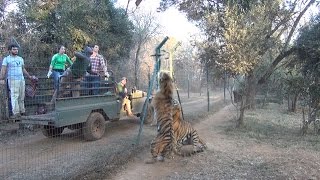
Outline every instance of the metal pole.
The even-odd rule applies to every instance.
[[[201,86],[202,82],[201,84],[201,79],[203,71],[201,70],[199,78],[200,86],[199,84],[200,90],[200,97],[202,94],[202,90]]]
[[[226,101],[226,70],[224,70],[224,104]]]
[[[144,122],[146,114],[147,104],[149,100],[151,93],[151,92],[153,85],[154,80],[157,79],[157,89],[158,87],[158,73],[160,69],[160,67],[157,67],[161,65],[160,62],[160,50],[161,48],[169,38],[167,37],[165,37],[161,43],[156,47],[156,55],[155,53],[156,59],[155,66],[153,74],[152,79],[150,82],[149,88],[148,89],[147,96],[145,102],[143,106],[142,115],[140,118],[140,126],[138,136],[136,142],[137,145],[138,143],[139,145],[142,132]]]
[[[157,69],[156,85],[157,90],[159,87],[158,81],[159,77],[159,74],[161,66],[160,56],[161,56],[160,52],[161,52],[160,50],[161,48],[166,42],[169,38],[170,37],[166,36],[161,43],[157,46],[155,52],[156,50],[156,55],[155,53],[156,59],[156,63],[158,64]]]
[[[188,98],[190,98],[189,91],[190,93],[190,84],[189,80],[190,82],[189,76],[189,72],[188,75],[188,81],[187,85],[188,89]]]
[[[209,79],[208,70],[208,63],[207,65],[206,71],[207,77],[207,102],[208,102],[207,106],[207,110],[209,113],[210,105],[210,100],[209,97],[210,99],[209,94],[209,82],[208,77]]]

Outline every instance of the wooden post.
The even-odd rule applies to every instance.
[[[0,93],[1,91],[0,96],[0,121],[7,120],[9,116],[9,111],[8,100],[7,89],[7,85],[6,83],[4,84],[0,84]]]

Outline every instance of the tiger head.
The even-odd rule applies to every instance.
[[[170,96],[172,96],[173,92],[173,83],[172,79],[169,74],[163,72],[160,74],[160,78],[159,82],[160,86],[160,91],[164,94]]]
[[[173,122],[181,121],[181,108],[180,104],[177,100],[173,99],[173,111],[172,109]]]

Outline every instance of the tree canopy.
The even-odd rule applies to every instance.
[[[73,51],[80,50],[84,45],[91,44],[98,44],[103,55],[108,59],[108,63],[115,64],[125,59],[129,56],[129,52],[132,45],[133,27],[132,23],[125,14],[125,10],[120,8],[115,8],[113,2],[109,0],[90,1],[82,0],[73,1],[55,0],[42,1],[34,0],[22,0],[17,2],[18,11],[12,12],[6,19],[6,25],[12,24],[13,30],[8,29],[10,33],[6,34],[7,38],[14,36],[19,41],[26,54],[26,59],[39,59],[39,65],[46,66],[49,62],[42,59],[48,59],[53,53],[57,52],[56,48],[60,45],[65,45],[69,51],[71,56]]]

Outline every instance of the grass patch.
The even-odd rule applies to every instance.
[[[301,148],[312,148],[316,150],[320,150],[320,140],[319,136],[315,135],[313,131],[313,127],[314,126],[310,125],[308,133],[306,136],[301,136],[300,131],[302,124],[301,122],[302,116],[300,113],[287,113],[283,107],[278,104],[270,103],[265,107],[261,109],[257,109],[254,111],[250,110],[246,111],[244,120],[245,126],[241,128],[234,128],[234,124],[229,125],[225,127],[225,132],[229,135],[240,138],[247,138],[271,144],[276,146],[281,147],[295,146]]]

